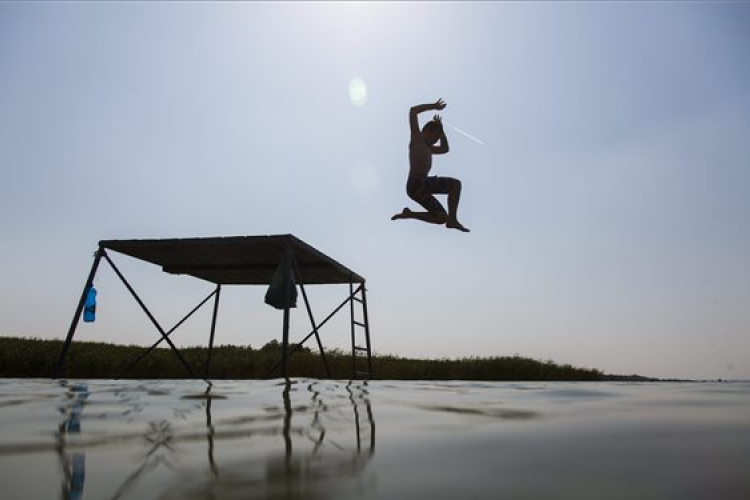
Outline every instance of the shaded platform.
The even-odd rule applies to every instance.
[[[289,250],[293,252],[299,273],[295,277],[298,283],[309,284],[332,284],[365,283],[363,278],[343,265],[292,235],[286,235],[175,239],[135,240],[106,240],[99,243],[101,247],[161,266],[164,271],[171,274],[185,274],[217,284],[228,285],[269,285],[284,253]]]
[[[371,375],[371,350],[365,286],[365,279],[350,269],[290,234],[284,235],[220,237],[210,238],[107,240],[100,241],[92,266],[57,364],[55,376],[59,378],[69,348],[82,315],[87,294],[92,287],[101,260],[105,259],[149,318],[161,336],[145,353],[131,364],[120,376],[124,375],[163,341],[167,343],[193,378],[195,373],[169,338],[171,334],[210,299],[215,299],[210,333],[205,375],[208,380],[221,290],[224,285],[273,285],[276,299],[270,301],[267,294],[266,302],[283,311],[282,344],[281,360],[271,371],[281,366],[283,376],[288,377],[287,358],[294,350],[289,349],[289,309],[296,307],[296,286],[301,292],[312,329],[310,333],[295,345],[296,350],[314,335],[329,377],[330,373],[318,330],[346,305],[350,305],[352,353],[352,378]],[[109,250],[160,266],[164,272],[192,276],[215,284],[217,288],[195,307],[170,330],[165,331],[109,256]],[[348,284],[349,296],[321,322],[316,324],[304,285]],[[367,371],[357,371],[357,361],[359,353],[366,353]],[[363,328],[365,346],[357,345],[357,331]],[[355,316],[355,303],[362,307],[359,320]]]

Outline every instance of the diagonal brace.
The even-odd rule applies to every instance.
[[[166,337],[168,337],[207,302],[212,297],[218,292],[214,290],[184,317],[168,331],[166,333]],[[143,353],[118,375],[117,379],[123,378],[126,374],[156,348],[164,339],[164,336],[158,340],[147,350]]]
[[[177,348],[169,338],[163,329],[135,291],[117,267],[106,252],[102,253],[106,260],[134,298],[159,332],[164,340],[168,343],[180,361],[194,379],[195,375],[192,369],[179,352]]]
[[[318,327],[315,322],[313,314],[305,289],[296,259],[293,259],[293,262],[295,273],[299,282],[299,285],[310,321],[318,346],[326,371],[328,377],[330,378],[331,374],[320,337],[318,331]]]

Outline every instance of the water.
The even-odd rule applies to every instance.
[[[218,381],[211,387],[200,381],[93,381],[1,380],[0,385],[0,498],[5,499],[404,499],[419,498],[442,499],[750,499],[750,383],[484,383],[356,382],[309,380],[277,381]]]

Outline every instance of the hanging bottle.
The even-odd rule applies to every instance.
[[[84,305],[84,311],[83,316],[84,322],[90,323],[95,321],[96,305],[96,299],[97,291],[92,284],[88,289]]]

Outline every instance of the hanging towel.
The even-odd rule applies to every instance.
[[[297,290],[291,263],[291,257],[289,252],[284,252],[274,274],[272,281],[265,295],[265,302],[275,308],[279,309],[296,308]]]

